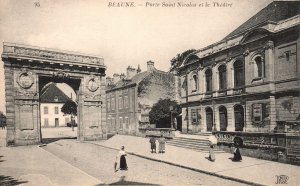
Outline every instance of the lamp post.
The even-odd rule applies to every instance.
[[[172,115],[173,107],[174,106],[170,106],[170,111],[171,125],[171,129],[173,129]]]

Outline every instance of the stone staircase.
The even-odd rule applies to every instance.
[[[208,138],[210,134],[211,133],[202,133],[200,134],[176,134],[174,138],[167,141],[167,144],[170,145],[182,148],[189,149],[201,152],[208,153],[209,149],[209,142]],[[215,153],[223,153],[225,152],[217,148],[215,148]]]

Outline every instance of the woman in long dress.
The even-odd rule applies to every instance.
[[[237,143],[236,145],[235,143],[234,156],[232,160],[233,161],[241,161],[242,159],[242,155],[241,157],[240,151]]]
[[[115,172],[119,170],[123,170],[127,171],[128,169],[126,158],[126,154],[127,155],[125,151],[125,147],[123,146],[122,146],[120,151],[118,153],[116,157],[115,166]]]
[[[217,143],[217,138],[213,135],[212,134],[209,138],[209,160],[211,161],[215,161],[215,157],[214,150],[215,146]]]
[[[159,153],[165,153],[165,139],[162,134],[161,136],[158,140],[159,144]]]

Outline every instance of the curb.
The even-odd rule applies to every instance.
[[[253,182],[231,177],[222,175],[216,173],[190,167],[174,163],[163,160],[161,160],[149,157],[132,152],[126,151],[128,154],[132,155],[146,159],[150,160],[167,164],[175,166],[186,169],[202,173],[218,177],[229,180],[235,181],[246,184],[251,185],[258,186],[262,186],[264,185]],[[86,141],[81,143],[87,143],[99,146],[106,148],[115,150],[119,150],[119,149],[102,145],[100,144],[93,143]]]

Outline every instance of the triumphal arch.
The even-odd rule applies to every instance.
[[[77,94],[76,100],[78,107],[78,112],[77,116],[78,122],[78,127],[77,140],[91,140],[106,139],[105,90],[105,72],[106,68],[103,58],[95,56],[81,54],[73,52],[49,49],[9,43],[4,43],[3,47],[2,60],[4,62],[5,82],[6,115],[7,117],[7,145],[24,145],[37,144],[41,143],[42,138],[41,133],[40,114],[40,109],[39,98],[41,89],[50,82],[66,83],[74,89]]]

